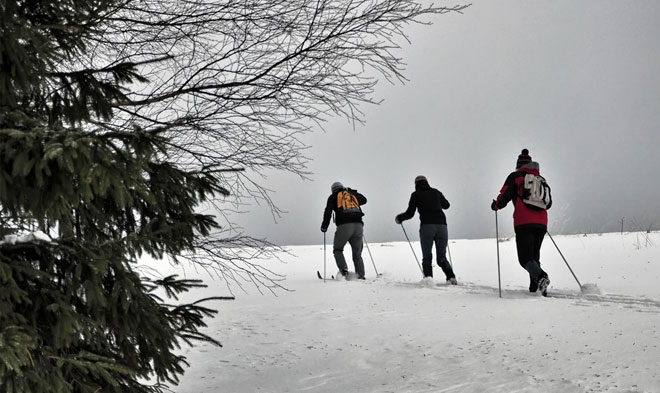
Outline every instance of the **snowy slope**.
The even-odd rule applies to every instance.
[[[450,241],[450,252],[460,286],[446,286],[440,269],[435,267],[436,285],[422,285],[420,272],[408,242],[369,245],[376,266],[382,276],[377,279],[367,250],[363,251],[368,281],[323,281],[316,278],[316,270],[323,272],[323,246],[291,247],[285,264],[273,261],[271,269],[287,275],[285,286],[291,291],[273,294],[236,293],[237,300],[215,304],[221,313],[210,324],[208,331],[223,343],[223,349],[207,345],[182,349],[192,365],[175,391],[179,393],[218,392],[631,392],[660,392],[660,233],[634,233],[554,237],[582,285],[596,285],[601,295],[584,295],[551,241],[546,237],[542,252],[542,265],[551,278],[550,299],[527,293],[528,277],[515,260],[515,240],[500,242],[502,298],[499,298],[495,239]],[[207,294],[227,295],[224,283],[210,280]],[[328,275],[337,273],[330,249],[326,250]],[[419,244],[413,241],[414,252],[420,257]]]

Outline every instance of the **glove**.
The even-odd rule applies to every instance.
[[[493,200],[491,204],[491,208],[493,211],[497,211],[498,209],[496,200]]]
[[[399,215],[398,214],[395,218],[395,223],[397,224],[401,224],[402,222],[402,220],[401,220]]]
[[[321,229],[321,232],[325,233],[327,231],[327,227],[323,227],[323,226],[319,229]]]

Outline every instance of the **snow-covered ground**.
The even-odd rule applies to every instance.
[[[528,278],[515,258],[515,239],[500,242],[502,299],[498,295],[496,240],[450,240],[450,253],[460,286],[447,286],[440,268],[435,267],[436,285],[421,283],[421,274],[408,242],[368,244],[380,277],[376,278],[367,248],[363,251],[368,281],[323,281],[316,278],[316,270],[323,272],[323,246],[292,246],[284,264],[274,261],[267,266],[287,277],[284,285],[290,290],[269,294],[235,292],[236,300],[214,304],[220,312],[206,331],[224,343],[222,349],[207,344],[182,350],[192,365],[175,389],[176,393],[229,392],[567,392],[660,392],[660,233],[632,233],[553,237],[579,280],[585,286],[596,286],[601,294],[584,294],[548,236],[543,243],[542,264],[551,279],[549,299],[527,292]],[[208,280],[211,294],[227,295],[225,283]],[[326,251],[328,275],[337,273],[330,246]],[[420,257],[419,244],[413,241],[414,252]]]

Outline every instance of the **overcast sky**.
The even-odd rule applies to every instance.
[[[280,245],[321,244],[324,238],[319,229],[331,183],[338,181],[365,194],[365,237],[368,242],[406,240],[400,226],[395,224],[394,216],[406,209],[416,175],[426,175],[431,185],[443,192],[452,205],[447,213],[450,239],[494,237],[495,217],[489,207],[508,174],[515,169],[515,161],[522,148],[528,148],[553,190],[554,206],[549,212],[549,232],[556,233],[619,231],[623,216],[625,230],[660,228],[660,61],[660,1],[505,1],[477,0],[463,13],[437,16],[432,26],[409,26],[408,32],[412,43],[401,51],[407,65],[408,84],[391,85],[382,80],[376,90],[383,104],[362,107],[366,114],[366,124],[355,128],[344,119],[333,119],[323,131],[306,136],[312,179],[306,182],[291,174],[273,173],[262,183],[273,191],[274,202],[287,213],[275,221],[267,207],[254,206],[237,219],[247,234],[266,238]],[[498,213],[500,234],[512,235],[512,205]],[[418,214],[404,224],[410,237],[417,240]],[[334,224],[328,233],[331,244]]]

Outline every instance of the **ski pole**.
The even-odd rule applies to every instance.
[[[556,243],[549,232],[547,232],[548,235],[552,241],[560,255],[566,264],[576,281],[580,287],[581,290],[582,288],[582,286],[572,269],[568,263],[566,259]]]
[[[447,243],[447,251],[449,259],[450,266],[452,267],[453,270],[453,263],[450,250],[449,245],[449,240]]]
[[[423,270],[415,253],[409,238],[402,223],[401,222],[401,226],[403,230],[405,236],[413,253],[413,254],[422,274],[424,274],[423,271]]]
[[[502,296],[501,289],[501,285],[500,264],[499,243],[498,218],[497,213],[495,209],[496,234],[497,258],[498,276],[498,281],[499,295],[500,299]]]
[[[369,254],[373,266],[376,273],[377,277],[381,275],[377,271],[375,263],[369,248],[368,243],[366,240],[366,236],[365,238],[363,234],[363,238],[364,244],[365,244]]]
[[[323,232],[323,253],[324,269],[324,273],[323,278],[325,284],[326,281],[326,234],[327,233]]]

